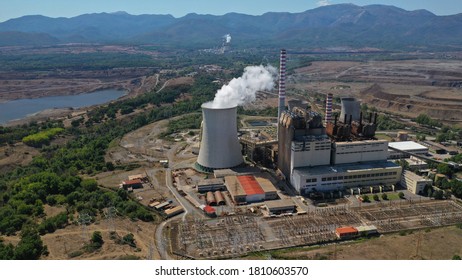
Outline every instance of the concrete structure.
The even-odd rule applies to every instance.
[[[386,161],[388,157],[388,141],[384,140],[364,140],[366,141],[343,142],[337,142],[333,143],[332,156],[332,164],[334,165],[348,163],[354,163],[374,161]]]
[[[311,192],[323,192],[342,191],[348,188],[382,185],[392,185],[399,182],[401,174],[401,167],[391,162],[387,162],[388,154],[388,142],[384,140],[371,140],[375,132],[376,123],[372,123],[372,114],[368,123],[362,123],[362,116],[359,111],[359,103],[355,100],[346,99],[344,109],[351,113],[355,113],[358,108],[359,121],[353,123],[356,130],[351,134],[351,125],[337,126],[336,120],[333,124],[332,139],[327,136],[326,129],[322,124],[322,119],[318,114],[296,106],[284,112],[279,120],[278,167],[281,172],[299,194],[307,195]],[[360,141],[352,141],[349,135],[355,135],[356,139],[363,139]],[[340,139],[349,139],[350,141],[334,141]]]
[[[286,51],[285,49],[281,49],[280,54],[280,61],[279,82],[279,89],[278,93],[279,97],[278,116],[278,120],[285,109],[285,100],[286,90],[285,86],[286,70]]]
[[[205,179],[197,183],[197,191],[201,193],[206,192],[212,191],[213,192],[219,190],[224,190],[225,188],[224,184],[224,180],[220,178],[215,179],[215,178],[211,179]]]
[[[262,189],[263,189],[265,196],[264,200],[271,200],[278,199],[277,190],[274,185],[267,176],[264,176],[260,177],[260,174],[257,178],[256,176],[255,178]]]
[[[237,204],[243,204],[263,201],[267,199],[278,199],[276,188],[274,186],[268,179],[261,176],[245,175],[240,176],[225,176],[225,184],[227,189],[233,200]]]
[[[295,168],[307,166],[315,166],[326,165],[330,164],[331,148],[331,142],[327,135],[322,135],[318,136],[312,135],[314,136],[301,136],[296,138],[291,144],[290,167],[292,171]]]
[[[378,233],[378,230],[376,226],[372,225],[368,225],[366,226],[360,226],[356,227],[357,232],[358,230],[358,235],[361,236],[366,236],[373,235]]]
[[[226,203],[224,198],[221,192],[219,191],[215,191],[214,194],[217,205],[225,205]]]
[[[296,210],[296,206],[292,200],[287,199],[284,199],[280,200],[274,200],[265,202],[265,205],[270,215],[277,215],[285,213],[294,213]]]
[[[328,93],[327,96],[326,101],[325,124],[326,122],[326,124],[331,122],[332,120],[332,105],[333,95],[332,93]]]
[[[333,166],[323,166],[298,168],[294,169],[291,178],[291,183],[295,190],[302,195],[306,195],[311,192],[318,191],[325,192],[341,190],[348,188],[354,188],[362,186],[387,185],[391,185],[400,181],[402,167],[389,161],[377,161],[375,162],[370,162],[351,164],[345,164]]]
[[[200,149],[196,165],[200,170],[208,172],[213,172],[214,169],[222,169],[235,167],[240,165],[243,163],[243,159],[237,133],[237,107],[225,108],[214,108],[210,105],[206,103],[202,105],[203,118],[202,127],[202,134]]]
[[[216,206],[217,204],[217,202],[213,193],[214,192],[208,191],[206,195],[206,199],[207,205],[212,206]]]
[[[286,178],[290,178],[292,169],[299,166],[316,166],[330,163],[330,141],[326,134],[325,128],[322,123],[322,117],[318,113],[306,110],[305,108],[295,107],[290,111],[286,111],[282,113],[278,123],[278,168]]]
[[[420,144],[413,141],[402,141],[400,142],[389,142],[388,146],[389,146],[390,149],[389,154],[389,158],[391,159],[408,158],[411,156],[408,154],[403,153],[401,152],[411,153],[424,156],[428,154],[429,150],[428,147],[426,147]]]
[[[412,193],[414,194],[418,194],[423,195],[424,193],[425,186],[430,185],[432,185],[432,181],[433,180],[424,178],[410,171],[406,170],[402,171],[402,175],[400,183],[402,187],[404,187]]]
[[[135,175],[130,175],[128,176],[128,180],[130,181],[138,179],[142,181],[143,182],[147,182],[148,180],[147,176],[145,175],[147,174],[137,174]]]
[[[346,116],[349,121],[351,115],[351,121],[359,121],[361,108],[360,107],[360,102],[355,99],[356,98],[350,97],[345,97],[341,99],[341,108],[340,119],[344,118]]]

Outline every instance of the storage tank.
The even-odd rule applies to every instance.
[[[202,134],[197,164],[200,169],[204,171],[211,172],[216,169],[222,169],[235,167],[241,165],[243,161],[240,144],[238,139],[237,128],[237,106],[226,108],[214,108],[208,103],[204,103],[202,106],[203,117],[202,128]]]
[[[216,190],[214,194],[217,205],[225,205],[226,203],[224,198],[221,192]]]
[[[359,121],[361,108],[360,107],[360,102],[355,99],[356,98],[350,97],[345,97],[341,99],[341,110],[340,119],[342,119],[346,116],[347,116],[347,120],[349,120],[351,115],[353,121]]]
[[[210,191],[208,193],[207,191],[206,201],[209,206],[216,206],[217,204],[217,202],[216,202],[214,194]]]

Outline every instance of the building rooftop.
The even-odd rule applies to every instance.
[[[352,227],[343,227],[341,228],[337,228],[336,231],[338,234],[347,234],[356,233],[359,231],[356,228]]]
[[[142,184],[142,181],[139,179],[136,179],[132,180],[128,180],[122,182],[124,183],[122,184],[127,185]]]
[[[412,172],[407,170],[403,170],[402,176],[406,177],[414,181],[429,181],[431,182],[432,180],[427,178],[423,178],[423,177],[416,174]]]
[[[269,176],[265,174],[261,174],[255,177],[255,178],[260,186],[263,190],[265,193],[272,192],[277,192],[277,190],[276,188],[269,178],[268,178]]]
[[[400,166],[390,161],[376,161],[372,162],[368,162],[347,164],[341,164],[333,166],[323,166],[309,167],[295,168],[293,172],[301,174],[310,176],[314,176],[328,174],[346,173],[350,172],[365,171],[371,171],[375,169],[392,169],[401,168]]]
[[[392,148],[404,151],[423,150],[428,150],[428,147],[426,147],[420,144],[413,141],[401,141],[399,142],[389,142],[388,146]]]
[[[245,191],[244,191],[239,182],[236,176],[226,176],[225,179],[225,184],[228,190],[232,196],[242,196],[246,195]]]
[[[141,179],[146,178],[146,175],[144,174],[135,174],[137,175],[132,175],[128,176],[128,179],[131,180]]]
[[[338,146],[346,146],[357,145],[374,144],[388,143],[388,141],[386,140],[364,140],[362,141],[343,141],[335,142],[335,145]]]
[[[283,199],[279,200],[274,200],[266,201],[265,204],[268,209],[275,208],[282,208],[291,207],[295,207],[295,203],[292,200],[288,199]]]
[[[262,188],[254,176],[248,175],[244,175],[246,176],[238,176],[237,178],[244,191],[247,195],[264,194],[264,192]]]
[[[200,186],[217,185],[223,185],[224,183],[223,179],[219,178],[213,178],[211,179],[205,179],[197,183],[199,184],[196,185]]]

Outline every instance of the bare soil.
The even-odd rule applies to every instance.
[[[34,156],[39,155],[39,151],[35,148],[30,147],[26,145],[20,142],[13,145],[9,145],[0,147],[0,174],[11,170],[19,166],[25,166],[31,162]]]
[[[374,106],[381,110],[408,117],[415,117],[421,113],[425,113],[434,118],[449,121],[462,121],[462,116],[459,112],[462,108],[462,66],[459,61],[449,60],[428,59],[426,60],[372,61],[362,63],[338,61],[314,62],[310,66],[298,69],[289,79],[288,87],[295,92],[306,91],[312,91],[324,94],[331,93],[338,97],[353,96],[358,98],[369,105]]]

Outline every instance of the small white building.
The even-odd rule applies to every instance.
[[[410,171],[406,170],[405,169],[402,173],[400,184],[408,190],[414,194],[422,194],[424,193],[424,189],[426,185],[432,185],[432,181],[433,180],[424,178]]]
[[[389,142],[388,145],[389,149],[390,147],[389,154],[389,159],[409,158],[410,156],[401,152],[406,152],[415,154],[420,155],[427,155],[429,151],[429,148],[413,141],[402,141],[398,142]]]

